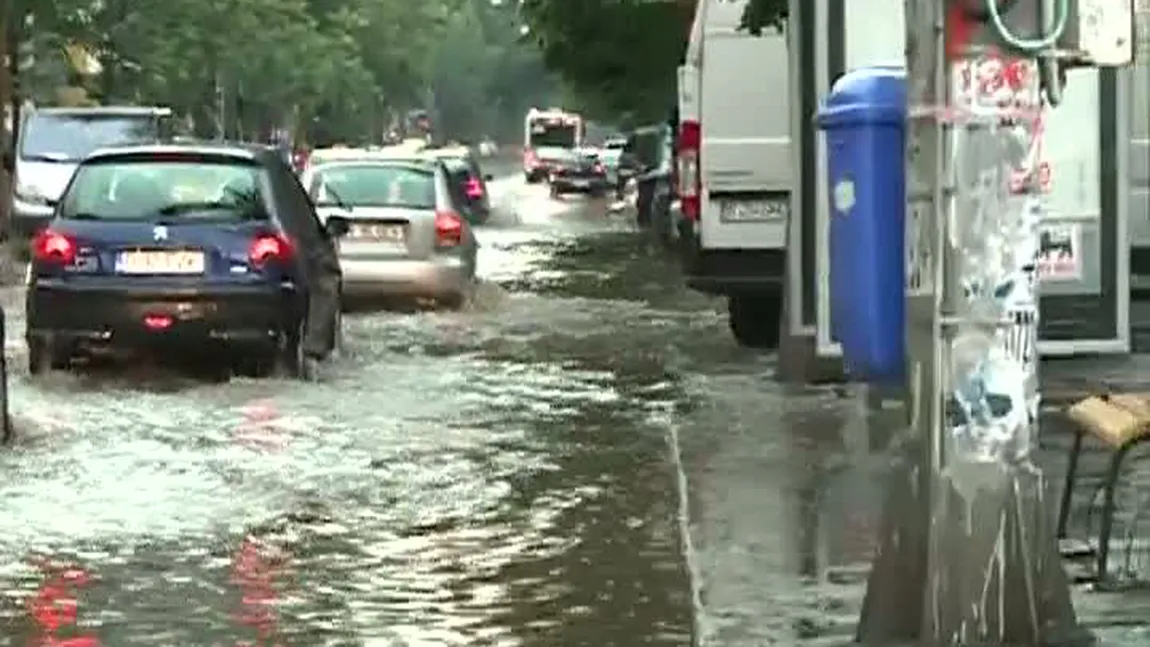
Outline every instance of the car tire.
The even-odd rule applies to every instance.
[[[437,300],[440,308],[447,310],[461,310],[466,302],[466,295],[463,293],[456,293],[443,296]]]
[[[739,345],[748,348],[767,350],[776,350],[779,345],[781,329],[782,301],[781,292],[776,294],[737,295],[728,298],[729,328]]]
[[[282,335],[276,358],[276,372],[284,377],[305,380],[311,379],[307,374],[309,366],[303,350],[303,345],[306,323],[306,319],[301,318],[295,328],[286,332]]]
[[[233,357],[231,364],[231,371],[234,376],[256,378],[268,378],[275,372],[278,348],[262,348],[242,353]]]
[[[334,320],[332,326],[333,335],[332,344],[332,351],[334,355],[342,354],[344,350],[343,314],[342,309],[337,309],[334,315]]]
[[[41,375],[53,370],[63,370],[68,368],[71,357],[70,353],[61,348],[50,336],[37,336],[27,339],[27,362],[29,373],[33,375]]]
[[[10,408],[8,384],[9,371],[8,370],[8,362],[6,356],[0,354],[0,442],[7,444],[14,438],[14,430],[10,414]]]

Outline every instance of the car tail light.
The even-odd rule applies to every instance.
[[[261,267],[271,263],[287,261],[292,256],[292,246],[287,238],[281,235],[264,234],[253,239],[249,247],[249,261],[254,266]]]
[[[174,323],[174,318],[168,315],[146,315],[143,320],[144,325],[148,330],[157,331],[168,330],[166,329],[171,328]]]
[[[437,245],[440,247],[450,247],[458,245],[462,242],[463,224],[463,220],[459,214],[450,210],[439,210],[435,216],[435,226]]]
[[[32,241],[32,253],[35,260],[40,262],[64,265],[70,265],[75,261],[77,250],[75,242],[70,237],[50,229],[46,229],[38,234]]]
[[[538,159],[535,153],[532,149],[526,149],[524,152],[524,165],[529,168],[534,167],[538,165]]]
[[[483,197],[484,191],[481,183],[478,178],[473,177],[468,179],[465,186],[465,190],[467,197],[473,200],[477,200]]]
[[[695,221],[699,219],[701,206],[700,199],[701,182],[700,169],[701,129],[699,121],[685,121],[680,125],[677,182],[678,192],[683,213],[690,220]]]
[[[593,167],[594,173],[601,175],[606,175],[606,170],[604,166],[601,162],[596,162]]]

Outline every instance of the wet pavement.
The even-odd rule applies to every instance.
[[[604,203],[573,198],[557,202],[513,176],[492,183],[497,215],[481,233],[481,284],[470,307],[458,312],[356,314],[346,320],[346,350],[317,385],[281,380],[236,380],[222,384],[150,368],[30,379],[20,367],[10,388],[21,437],[0,459],[0,645],[329,645],[749,646],[846,643],[853,632],[878,512],[879,474],[889,434],[867,430],[855,389],[782,387],[773,380],[774,358],[738,349],[729,337],[721,302],[688,292],[665,254]],[[7,292],[10,349],[19,363],[19,294]],[[33,642],[50,634],[77,639],[74,643]]]

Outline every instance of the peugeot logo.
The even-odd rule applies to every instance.
[[[153,231],[154,240],[158,242],[168,240],[168,227],[160,225],[162,226],[156,226]]]

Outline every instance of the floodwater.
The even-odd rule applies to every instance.
[[[886,434],[867,431],[858,394],[843,388],[797,389],[775,383],[773,357],[740,350],[730,340],[721,303],[688,291],[663,252],[632,228],[630,215],[610,213],[605,203],[570,198],[558,202],[514,176],[492,183],[498,215],[482,232],[481,284],[471,305],[461,312],[357,314],[346,319],[346,351],[315,385],[281,380],[236,380],[221,384],[149,369],[31,379],[18,370],[11,393],[22,437],[0,455],[0,645],[146,646],[327,645],[748,646],[846,642],[853,632],[878,512],[877,472],[885,462]],[[9,294],[10,340],[20,337],[19,295]]]

